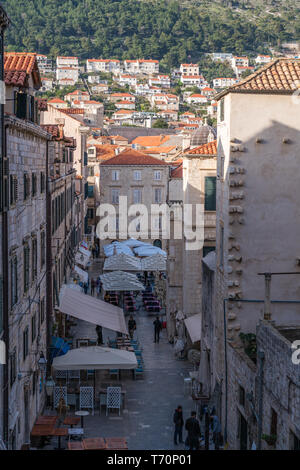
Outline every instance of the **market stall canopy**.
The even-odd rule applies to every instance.
[[[84,267],[84,269],[87,265],[89,261],[91,256],[91,252],[87,250],[79,248],[79,249],[75,256],[75,263],[76,263]]]
[[[82,282],[86,282],[87,284],[88,280],[88,273],[77,266],[75,264],[74,270],[78,275],[80,279]]]
[[[116,271],[107,273],[100,276],[101,282],[102,282],[102,286],[105,291],[143,291],[145,288],[143,284],[139,282],[135,274],[125,272],[121,271]]]
[[[106,271],[110,270],[111,271],[117,270],[128,271],[141,271],[141,262],[138,258],[131,256],[128,255],[124,253],[119,253],[121,254],[117,254],[105,259],[105,261],[103,270]]]
[[[143,246],[139,246],[135,248],[133,248],[133,251],[137,256],[142,257],[146,257],[151,256],[156,254],[160,254],[164,256],[166,256],[167,255],[165,251],[161,249],[160,248],[150,244],[144,244]]]
[[[77,370],[122,369],[135,369],[137,366],[137,361],[134,353],[124,350],[95,346],[91,346],[89,347],[85,347],[72,349],[62,356],[54,358],[52,366],[55,370]]]
[[[193,343],[201,340],[201,328],[202,320],[201,322],[202,317],[201,314],[196,314],[185,319],[184,322],[189,334],[191,339]]]
[[[142,270],[145,271],[166,271],[166,257],[160,254],[154,254],[154,255],[143,258],[141,261]]]
[[[120,242],[113,242],[113,243],[106,245],[103,246],[104,253],[106,257],[109,257],[118,254],[123,253],[128,255],[129,256],[134,256],[134,254],[129,246],[126,245]]]
[[[67,314],[80,319],[121,333],[128,334],[123,311],[122,309],[83,293],[66,285],[63,285],[60,291],[59,302],[59,309],[62,313]]]

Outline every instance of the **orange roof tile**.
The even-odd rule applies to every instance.
[[[290,94],[297,90],[300,77],[300,59],[293,59],[279,58],[269,63],[253,74],[250,75],[243,80],[220,93],[217,98],[219,99],[226,94],[232,92],[244,92],[279,93],[283,93]]]
[[[56,103],[61,103],[65,104],[65,101],[62,100],[58,98],[54,98],[50,100],[47,102],[51,104]]]
[[[170,136],[166,135],[160,135],[156,136],[140,136],[135,138],[132,142],[132,144],[136,144],[140,145],[144,147],[156,147],[161,145],[165,143],[170,140]]]
[[[217,141],[215,140],[213,141],[195,148],[186,150],[184,153],[184,154],[189,155],[211,155],[216,156],[217,154]]]
[[[122,165],[139,166],[137,165],[167,166],[167,163],[161,160],[138,151],[133,149],[125,150],[116,156],[112,158],[101,164],[102,165]]]
[[[171,170],[171,178],[183,178],[183,166],[181,161],[176,168],[172,169]],[[172,162],[173,165],[176,162]]]
[[[4,67],[5,83],[6,85],[23,86],[28,86],[28,77],[32,74],[35,87],[37,89],[41,87],[41,80],[37,61],[35,53],[21,53],[11,52],[4,54]]]

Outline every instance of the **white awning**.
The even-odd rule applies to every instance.
[[[81,292],[66,285],[63,285],[60,291],[59,301],[60,303],[58,308],[61,312],[94,324],[99,325],[108,329],[126,334],[128,334],[124,316],[123,310],[120,308]]]
[[[88,280],[88,273],[77,266],[75,264],[74,270],[78,275],[80,279],[82,282],[86,282],[87,284]]]
[[[166,271],[166,258],[164,255],[158,254],[153,254],[155,255],[145,257],[141,260],[142,270],[145,271]]]
[[[53,359],[52,367],[56,370],[74,370],[125,369],[135,369],[137,366],[137,361],[134,353],[124,350],[107,348],[107,347],[92,346],[88,347],[83,347],[69,350],[66,354]]]
[[[90,259],[90,253],[88,250],[84,250],[84,252],[83,252],[80,250],[76,253],[75,258],[75,262],[80,265],[84,267],[84,269],[87,265]]]
[[[111,256],[105,259],[103,270],[106,271],[110,270],[111,271],[117,270],[120,271],[141,271],[141,261],[137,258],[133,256],[128,255],[124,253],[120,253]]]
[[[114,271],[100,276],[103,288],[106,291],[143,291],[145,288],[143,284],[139,282],[135,274],[125,272],[121,271]]]
[[[201,333],[202,315],[200,314],[196,314],[185,319],[184,322],[189,334],[191,339],[193,343],[201,340]]]

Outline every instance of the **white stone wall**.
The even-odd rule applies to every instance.
[[[11,432],[17,425],[16,440],[17,449],[25,442],[29,442],[29,432],[44,403],[45,393],[44,386],[40,391],[40,384],[41,376],[39,372],[37,363],[41,350],[46,357],[46,314],[44,321],[40,324],[39,311],[39,302],[46,297],[46,279],[45,274],[46,264],[41,267],[41,231],[46,232],[46,190],[40,194],[40,173],[42,172],[46,175],[46,134],[37,126],[16,119],[7,129],[7,154],[10,164],[10,174],[18,177],[18,199],[16,204],[10,207],[8,215],[8,251],[10,259],[13,255],[17,255],[18,265],[18,302],[12,306],[10,291],[9,293],[10,321],[10,340],[9,349],[11,355],[16,349],[17,359],[17,375],[16,379],[10,388],[9,397],[9,424]],[[37,176],[37,193],[33,198],[31,194],[25,202],[23,198],[24,192],[23,177],[24,171],[31,175],[34,171]],[[28,243],[30,248],[30,283],[28,291],[24,293],[24,258],[23,251],[25,239]],[[34,236],[37,241],[37,274],[36,279],[32,280],[31,264],[32,242]],[[29,353],[23,361],[23,332],[27,326],[29,331]],[[28,426],[26,430],[25,426],[24,389],[28,387]],[[32,342],[32,319],[36,314],[36,338]],[[37,378],[35,390],[33,390],[33,378],[32,371],[37,371]],[[9,279],[11,274],[9,264]]]

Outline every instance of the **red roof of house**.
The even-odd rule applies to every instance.
[[[212,155],[216,156],[217,154],[217,141],[215,140],[213,141],[195,148],[186,150],[184,153],[184,154],[193,155]]]
[[[80,108],[63,108],[61,109],[60,110],[60,111],[66,114],[84,114],[84,109]]]
[[[179,164],[173,169],[171,169],[171,178],[183,178],[183,166],[182,161],[180,162],[172,162],[172,167],[175,163]]]
[[[133,149],[125,150],[116,156],[112,158],[101,164],[102,165],[126,165],[135,166],[140,165],[165,166],[169,165],[167,163],[161,160]]]
[[[132,144],[136,144],[140,145],[144,147],[154,147],[159,146],[165,143],[170,140],[170,136],[168,135],[158,135],[154,136],[139,136],[135,138],[132,142]]]
[[[37,89],[41,87],[41,80],[37,61],[35,53],[21,53],[12,52],[4,54],[4,67],[5,83],[6,85],[21,86],[28,86],[28,80],[30,75],[32,74],[35,87]]]
[[[54,98],[50,100],[47,102],[51,104],[56,103],[64,103],[65,105],[65,101],[62,100],[58,98]]]

